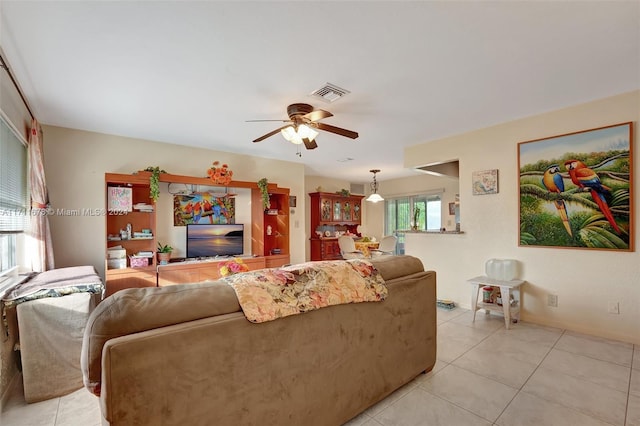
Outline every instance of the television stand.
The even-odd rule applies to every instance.
[[[220,263],[234,258],[233,257],[217,258],[189,259],[185,259],[181,262],[170,263],[166,265],[158,265],[157,270],[157,280],[158,286],[164,286],[180,284],[194,283],[211,280],[216,280],[221,278],[219,271]],[[265,257],[255,257],[252,256],[243,258],[243,262],[248,266],[249,270],[254,270],[263,269],[268,266]]]

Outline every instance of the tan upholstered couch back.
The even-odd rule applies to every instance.
[[[91,389],[100,389],[102,416],[113,425],[185,425],[301,425],[327,425],[343,423],[434,365],[436,349],[436,279],[434,271],[424,272],[420,260],[409,256],[381,258],[374,263],[389,286],[389,295],[384,302],[341,305],[258,324],[248,322],[241,311],[232,288],[221,282],[214,282],[166,287],[123,290],[106,299],[94,311],[85,330],[82,359],[85,384]]]

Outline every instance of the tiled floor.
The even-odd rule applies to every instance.
[[[583,426],[600,425],[640,426],[640,345],[635,345],[524,323],[517,324],[505,331],[503,317],[479,314],[475,324],[471,323],[471,312],[457,308],[451,311],[438,309],[438,360],[433,371],[416,379],[349,422],[347,426],[412,425],[448,426],[487,425]],[[82,389],[68,396],[34,404],[25,404],[21,389],[13,390],[9,402],[0,416],[1,426],[36,425],[54,426],[91,426],[101,424],[97,399]]]

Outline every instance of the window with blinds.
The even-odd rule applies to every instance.
[[[0,274],[17,265],[16,244],[16,234],[25,231],[29,211],[28,206],[27,172],[28,168],[27,161],[27,148],[16,135],[8,124],[0,116]]]

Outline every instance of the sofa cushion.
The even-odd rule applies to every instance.
[[[92,313],[85,328],[81,358],[84,385],[96,395],[100,394],[101,356],[105,342],[115,337],[214,316],[241,311],[233,288],[225,283],[216,281],[165,287],[130,288],[119,291],[101,302]]]
[[[423,263],[416,257],[405,255],[399,256],[382,256],[371,259],[371,263],[376,267],[383,279],[387,282],[397,278],[406,276],[424,271]]]

